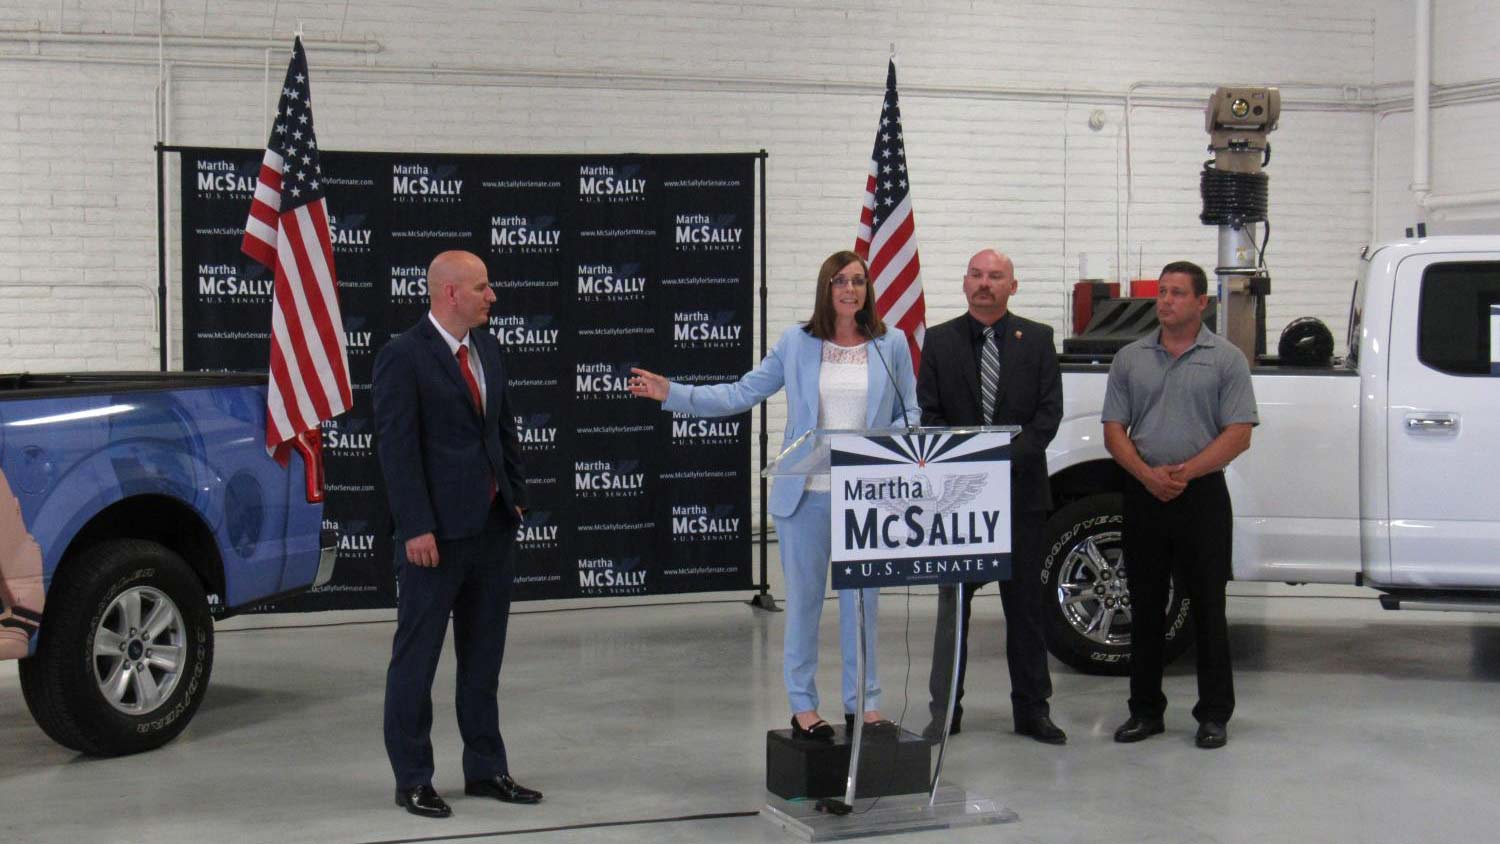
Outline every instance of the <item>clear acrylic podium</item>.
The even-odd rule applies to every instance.
[[[956,784],[941,782],[942,766],[956,703],[959,659],[963,651],[962,612],[955,613],[953,664],[942,738],[929,792],[855,799],[865,710],[866,642],[863,591],[858,590],[858,660],[857,673],[859,713],[855,716],[846,789],[843,799],[793,802],[771,795],[760,813],[787,831],[809,841],[835,840],[893,833],[1005,823],[1020,820],[1015,812]],[[920,456],[937,454],[957,441],[981,443],[1008,454],[1009,437],[1021,429],[1016,426],[976,426],[968,427],[853,430],[847,429],[814,429],[793,441],[762,470],[765,477],[830,475],[833,443],[858,442],[847,438],[872,438],[901,447],[891,450],[896,463],[902,462],[897,452],[913,456],[912,465],[925,465]],[[933,579],[889,581],[883,585],[958,584],[965,580],[995,580],[1009,577],[1008,566],[1000,576],[993,571]],[[1009,489],[1007,484],[1000,507],[1009,513]]]

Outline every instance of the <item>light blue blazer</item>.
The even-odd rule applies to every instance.
[[[663,408],[669,411],[704,417],[730,416],[747,411],[784,387],[787,394],[787,422],[781,449],[818,425],[819,385],[823,342],[805,332],[799,323],[786,330],[760,364],[736,382],[713,385],[687,385],[671,382]],[[920,409],[916,400],[915,379],[909,350],[904,333],[894,328],[871,342],[892,371],[889,376],[879,360],[869,359],[866,428],[896,428],[920,424]],[[768,504],[771,515],[785,518],[795,511],[804,493],[805,477],[785,476],[774,479]],[[908,417],[903,422],[902,405],[891,388],[892,375],[901,392]]]

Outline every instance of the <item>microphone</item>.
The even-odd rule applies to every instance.
[[[888,364],[879,351],[878,344],[871,342],[869,347],[881,361],[901,408],[904,427],[907,431],[911,431],[915,427],[910,424],[908,411],[904,401],[904,396]],[[873,340],[875,340],[871,333],[870,316],[868,311],[861,309],[855,313],[855,322],[861,333]]]

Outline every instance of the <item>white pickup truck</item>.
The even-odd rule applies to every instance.
[[[1225,472],[1234,507],[1233,573],[1236,580],[1362,585],[1379,590],[1386,609],[1500,610],[1500,237],[1469,236],[1402,241],[1365,251],[1351,301],[1347,359],[1316,367],[1262,365],[1251,368],[1260,417],[1251,448]],[[1046,613],[1049,649],[1061,660],[1087,673],[1129,673],[1131,610],[1119,532],[1123,521],[1118,474],[1104,447],[1100,419],[1108,362],[1071,363],[1064,357],[1064,422],[1047,452],[1054,500],[1041,576],[1052,598]],[[1191,609],[1179,589],[1169,605],[1169,658],[1187,648]]]

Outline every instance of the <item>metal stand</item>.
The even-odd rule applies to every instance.
[[[752,608],[768,612],[775,613],[784,611],[769,590],[768,571],[768,550],[770,531],[767,521],[767,479],[764,474],[764,466],[766,462],[765,447],[765,436],[762,432],[762,448],[761,507],[762,529],[760,535],[760,574],[759,591],[749,599],[748,603]],[[762,403],[762,430],[765,426],[764,415],[764,403]]]
[[[948,588],[955,589],[954,636],[954,645],[947,705],[941,741],[933,774],[928,807],[936,806],[946,745],[949,738],[957,703],[957,695],[960,667],[964,645],[963,636],[964,584],[958,584]]]
[[[863,588],[856,591],[857,623],[857,710],[853,724],[853,731],[850,741],[850,754],[845,795],[842,801],[832,798],[822,798],[816,802],[815,810],[837,816],[844,816],[850,814],[855,801],[864,722],[866,678],[866,631]]]
[[[844,801],[846,810],[854,805],[865,712],[867,635],[865,613],[864,590],[859,588],[856,592],[856,604],[858,616],[857,627],[858,631],[857,678],[857,712],[855,716],[851,743],[850,762]]]
[[[157,181],[157,242],[158,264],[157,317],[158,322],[159,368],[161,372],[167,372],[169,363],[167,314],[168,295],[167,290],[166,246],[165,154],[168,148],[159,142],[156,147]]]
[[[815,803],[771,798],[761,813],[788,833],[807,841],[827,841],[897,833],[1018,822],[1018,814],[986,797],[972,794],[960,786],[939,784],[943,755],[956,706],[958,666],[962,647],[962,609],[956,614],[955,654],[942,742],[930,792],[859,799],[855,796],[865,702],[865,662],[866,632],[862,589],[857,599],[859,613],[858,712],[851,741],[850,767],[843,801],[828,797]]]
[[[1218,260],[1215,270],[1218,295],[1216,333],[1240,347],[1253,365],[1256,355],[1254,307],[1256,296],[1250,285],[1257,272],[1256,261],[1259,254],[1254,223],[1245,223],[1237,226],[1223,225],[1218,226]],[[1247,306],[1252,308],[1248,316],[1243,315],[1242,308]]]
[[[768,509],[768,479],[765,472],[768,462],[768,410],[766,402],[761,402],[759,408],[760,417],[759,454],[761,471],[759,480],[761,536],[759,559],[760,564],[758,592],[748,603],[754,608],[770,612],[781,612],[775,598],[769,592],[768,567],[768,540],[771,530]],[[765,358],[767,351],[768,300],[767,239],[767,150],[760,149],[757,160],[759,172],[759,230],[760,274],[758,291],[759,297],[759,345],[760,357]]]
[[[773,595],[768,591],[755,594],[748,603],[754,608],[769,612],[780,612],[782,611]]]

